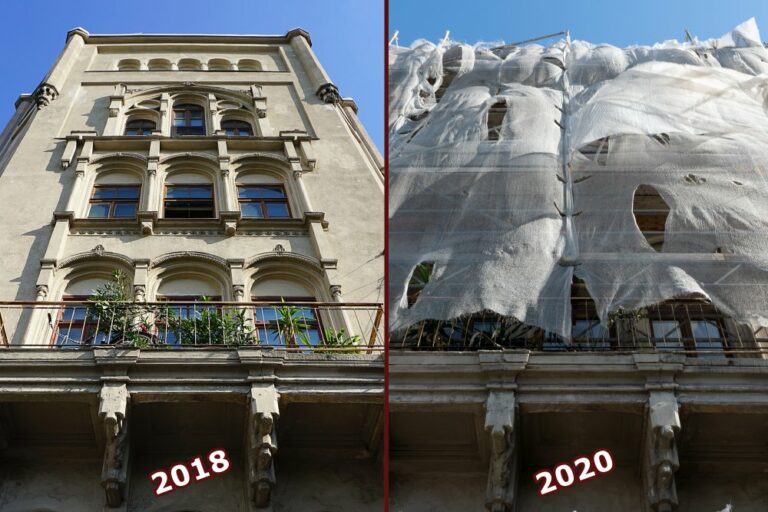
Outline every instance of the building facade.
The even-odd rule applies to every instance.
[[[121,511],[380,510],[383,408],[383,162],[358,119],[354,100],[342,98],[312,51],[310,35],[299,28],[279,36],[157,35],[92,35],[80,28],[69,31],[63,51],[35,92],[19,97],[14,115],[0,137],[0,244],[5,255],[0,275],[0,511]]]
[[[719,39],[621,48],[565,39],[549,45],[470,46],[447,41],[390,48],[390,196],[389,247],[391,505],[393,512],[486,510],[490,512],[759,511],[768,509],[768,359],[768,268],[765,263],[768,180],[763,86],[768,57],[753,19]]]

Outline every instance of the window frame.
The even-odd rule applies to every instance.
[[[221,128],[226,134],[228,136],[238,137],[253,136],[255,135],[254,127],[250,122],[239,119],[225,119],[221,121]],[[224,126],[228,123],[240,123],[248,126],[249,131],[249,135],[243,135],[239,132],[240,128],[235,128],[232,134],[228,133],[230,131]]]
[[[245,183],[236,183],[238,206],[241,213],[243,213],[242,204],[251,204],[255,203],[261,205],[262,217],[249,216],[243,215],[243,218],[252,219],[274,220],[275,219],[293,219],[293,214],[285,185],[281,183],[250,184]],[[281,199],[259,198],[240,198],[240,192],[241,188],[256,188],[254,187],[269,188],[279,188],[282,192],[284,197]],[[269,216],[267,204],[284,204],[285,204],[288,211],[288,215],[284,217]]]
[[[197,314],[196,304],[193,303],[207,304],[211,302],[222,302],[222,296],[205,296],[210,300],[202,301],[203,295],[164,295],[160,294],[155,296],[155,302],[182,302],[188,304],[178,305],[168,305],[167,309],[178,308],[187,310],[186,316],[179,315],[180,318],[190,318],[190,309],[193,315]],[[175,338],[173,343],[169,343],[169,335],[170,331],[167,323],[156,318],[154,324],[155,330],[155,334],[165,344],[175,346],[183,346]],[[204,309],[214,309],[221,312],[222,306],[218,304],[213,304]]]
[[[91,219],[114,219],[123,220],[136,219],[141,202],[142,184],[99,184],[97,183],[93,185],[91,195],[88,204],[88,209],[86,213],[86,218]],[[138,193],[136,199],[95,199],[94,195],[99,188],[138,188]],[[115,216],[114,213],[117,205],[122,204],[135,204],[136,208],[133,216]],[[105,217],[90,217],[91,206],[95,204],[109,204],[109,214]]]
[[[273,309],[278,305],[283,303],[287,306],[293,306],[302,309],[307,309],[311,310],[314,316],[314,320],[310,322],[305,321],[305,325],[316,330],[318,335],[318,340],[317,344],[312,346],[319,346],[325,343],[323,322],[319,308],[312,306],[297,306],[296,303],[314,303],[318,301],[315,296],[251,296],[252,302],[264,302],[273,303],[274,305],[266,306],[252,305],[253,321],[254,330],[258,343],[267,346],[303,347],[298,340],[279,340],[278,344],[274,344],[268,339],[262,339],[262,333],[266,333],[271,331],[270,326],[274,326],[275,322],[264,320],[259,320],[258,311],[266,308]]]
[[[125,123],[125,127],[123,132],[123,136],[144,136],[151,135],[153,131],[157,131],[157,122],[153,120],[144,118],[129,118],[127,122]],[[129,125],[133,123],[151,123],[153,126],[151,130],[146,131],[142,129],[141,133],[131,134],[127,133],[129,129]]]
[[[76,320],[72,318],[67,321],[64,317],[68,307],[64,305],[59,307],[50,342],[51,348],[74,348],[98,345],[109,345],[109,343],[103,342],[94,343],[97,339],[98,333],[96,329],[100,321],[88,321],[87,310],[88,306],[84,304],[89,300],[89,296],[75,295],[64,295],[61,302],[73,302],[78,304],[73,306],[73,311],[80,309],[84,309],[84,315],[82,320]],[[73,328],[81,330],[79,342],[73,345],[58,343],[59,339],[59,335],[63,327],[66,327],[68,334]],[[94,338],[89,343],[84,342],[92,337]]]
[[[728,356],[729,352],[728,336],[724,316],[718,312],[714,305],[691,300],[685,301],[679,299],[671,303],[663,303],[651,309],[648,315],[649,338],[657,350],[682,350],[695,352],[697,357],[721,357]],[[718,331],[719,338],[696,338],[691,322],[713,322]],[[667,338],[660,332],[661,336],[656,336],[655,322],[676,322],[680,338]],[[719,341],[720,349],[710,347],[706,348],[699,346],[699,342],[706,344],[711,344]],[[690,307],[699,307],[699,313],[691,315]],[[659,343],[671,345],[658,347]],[[676,343],[677,347],[670,346]]]
[[[176,220],[180,219],[195,220],[216,219],[217,217],[215,189],[213,183],[201,184],[184,184],[164,183],[163,206],[163,218]],[[168,209],[168,202],[179,201],[198,201],[202,202],[202,199],[168,199],[168,190],[173,187],[178,188],[209,188],[211,192],[210,200],[211,206],[211,217],[170,217],[167,215]]]
[[[172,136],[180,136],[184,137],[189,136],[206,136],[208,133],[208,126],[206,108],[196,103],[189,103],[185,102],[183,103],[174,104],[172,108]],[[198,109],[201,113],[202,127],[195,127],[191,126],[192,117],[191,112]],[[184,126],[176,126],[176,113],[184,111]],[[195,130],[200,129],[202,133],[183,133],[194,129]]]

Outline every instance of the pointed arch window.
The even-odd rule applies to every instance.
[[[206,135],[206,130],[204,115],[204,110],[201,106],[193,104],[183,103],[174,105],[174,114],[173,129],[174,135]]]

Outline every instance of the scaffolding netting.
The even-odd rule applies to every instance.
[[[390,47],[389,132],[390,238],[390,325],[395,331],[426,319],[449,319],[488,310],[568,338],[571,330],[570,290],[574,276],[583,279],[604,324],[616,309],[633,310],[691,294],[709,300],[730,317],[757,328],[768,325],[768,55],[752,18],[721,38],[621,48],[566,39],[549,46],[470,46],[446,40],[436,45],[420,39],[407,48]],[[654,238],[641,229],[635,200],[655,195],[647,212],[666,215]],[[408,304],[407,287],[415,268],[425,262],[432,264],[431,275],[415,303]]]

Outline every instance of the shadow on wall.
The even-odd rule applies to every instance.
[[[88,114],[84,114],[83,117],[86,117],[85,123],[87,127],[96,131],[98,135],[103,135],[104,128],[106,125],[110,102],[109,97],[105,96],[99,98],[94,101],[92,109]]]

